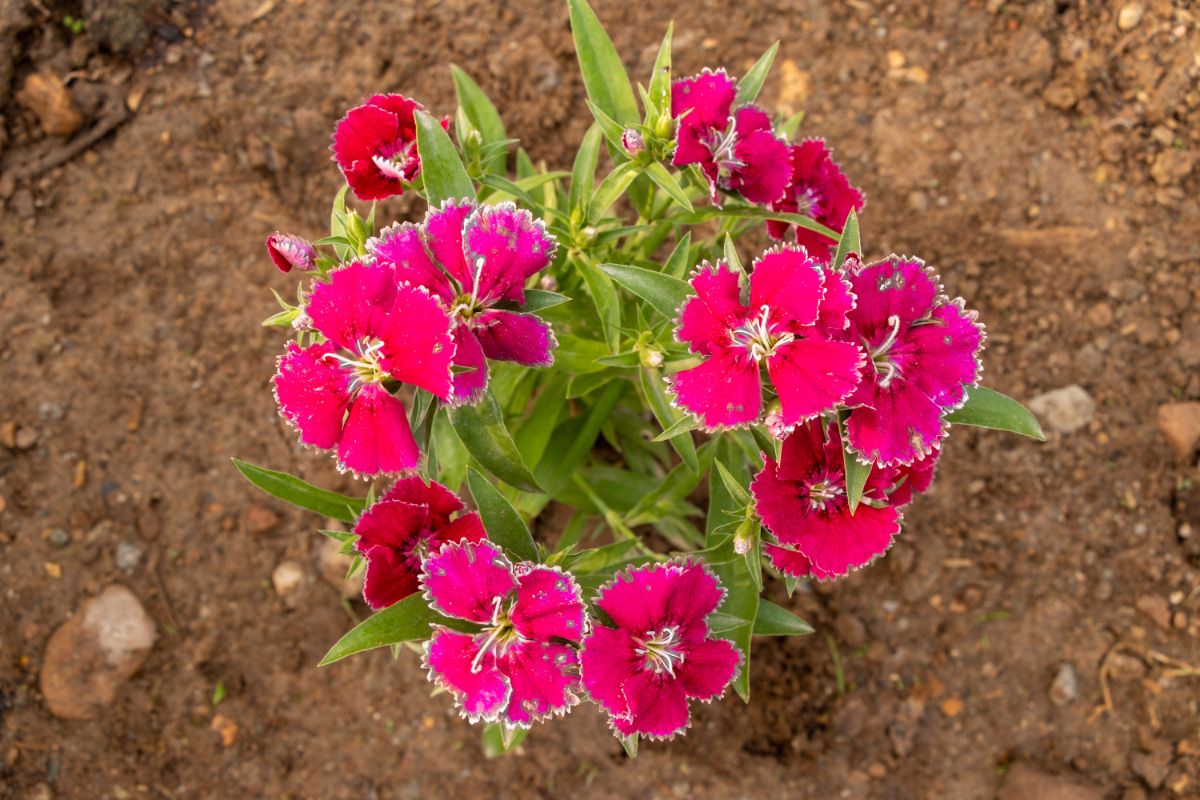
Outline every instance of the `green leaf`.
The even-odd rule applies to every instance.
[[[831,266],[839,270],[843,265],[847,256],[851,253],[862,254],[859,224],[856,212],[852,208],[847,217]]]
[[[569,379],[567,375],[555,371],[550,378],[546,380],[532,410],[521,424],[514,437],[519,451],[527,464],[537,465],[541,460],[563,410],[567,403],[565,392]]]
[[[624,153],[622,140],[625,128],[593,103],[588,101],[587,105],[597,123],[602,129],[604,137],[609,144],[610,152]]]
[[[960,408],[948,414],[945,419],[952,424],[960,424],[1011,432],[1045,442],[1045,435],[1036,417],[1019,402],[1000,393],[982,386],[976,386],[967,390],[967,399]]]
[[[585,397],[621,375],[620,369],[606,369],[601,371],[582,374],[573,376],[565,390],[565,397],[569,400]]]
[[[637,177],[637,168],[633,162],[625,162],[616,167],[604,178],[596,189],[590,203],[587,218],[591,221],[596,222],[603,218],[611,207]]]
[[[652,161],[645,166],[645,173],[650,179],[667,193],[674,202],[688,211],[694,210],[692,204],[684,190],[673,175],[660,162]]]
[[[787,118],[777,126],[777,133],[789,140],[793,139],[799,127],[805,116],[805,111],[800,111]]]
[[[690,260],[691,234],[689,230],[679,240],[663,268],[663,274],[683,280],[692,266]]]
[[[614,381],[607,385],[596,400],[571,440],[560,450],[556,447],[558,436],[552,441],[547,454],[554,454],[555,458],[545,458],[538,466],[538,476],[547,494],[554,496],[569,481],[576,468],[591,450],[602,426],[608,418],[627,387],[625,381]]]
[[[659,369],[641,366],[641,385],[649,406],[656,419],[665,430],[681,420],[685,415],[673,406],[666,390],[666,384]],[[698,472],[699,464],[693,439],[689,433],[684,433],[670,439],[670,443],[685,464],[694,472]]]
[[[804,215],[793,213],[777,212],[767,208],[750,206],[730,201],[720,208],[712,207],[701,208],[687,214],[682,214],[673,219],[676,225],[697,225],[712,219],[750,219],[783,221],[818,233],[832,241],[836,241],[840,238],[837,232]]]
[[[581,142],[572,169],[567,208],[571,212],[579,211],[581,218],[586,215],[593,195],[595,172],[597,167],[603,134],[598,122],[590,127]]]
[[[720,636],[732,642],[743,654],[742,664],[733,683],[735,691],[745,702],[749,703],[750,691],[749,675],[752,638],[758,611],[760,596],[744,559],[739,558],[730,562],[711,566],[727,591],[726,598],[718,610],[722,613],[739,619],[742,624],[723,632]]]
[[[617,737],[621,743],[628,757],[632,759],[636,759],[638,755],[639,735],[636,733],[628,736],[617,734]]]
[[[537,289],[525,289],[525,301],[523,305],[513,307],[508,309],[525,313],[533,313],[551,308],[569,302],[572,298],[555,292]],[[497,307],[505,307],[502,302]]]
[[[616,288],[611,278],[600,270],[593,264],[582,259],[575,261],[596,309],[606,341],[611,352],[617,352],[620,346],[621,302]]]
[[[483,729],[481,746],[485,757],[491,759],[505,756],[519,746],[524,741],[530,729],[516,728],[510,728],[502,723],[488,723]]]
[[[251,483],[268,494],[296,506],[316,513],[328,518],[353,523],[357,514],[363,510],[364,500],[321,489],[291,475],[251,464],[235,458],[232,463]]]
[[[714,465],[731,498],[735,501],[743,506],[749,505],[753,502],[749,492],[745,486],[731,474],[722,462],[719,460],[714,461]]]
[[[846,430],[845,420],[839,419],[838,424],[842,443],[847,502],[851,515],[854,514],[861,500],[864,489],[872,470],[872,465],[860,462],[855,454],[849,448],[849,442]]]
[[[647,302],[667,319],[672,320],[692,291],[691,287],[685,281],[661,273],[633,266],[606,262],[599,267],[616,282]]]
[[[760,92],[774,60],[779,47],[779,43],[777,40],[738,83],[735,101],[735,107],[754,102]]]
[[[638,114],[635,97],[625,69],[610,38],[592,9],[585,0],[568,0],[569,18],[581,73],[589,100],[617,122],[626,126],[637,123]]]
[[[537,481],[524,462],[504,422],[500,408],[489,387],[477,403],[450,408],[449,417],[459,439],[473,457],[491,473],[515,488],[532,492],[541,491]]]
[[[467,117],[482,136],[484,144],[500,142],[506,139],[505,126],[495,106],[475,81],[464,71],[456,65],[451,64],[450,69],[459,103]],[[486,159],[488,171],[500,174],[506,173],[507,154],[505,149],[500,149]]]
[[[785,608],[765,599],[760,599],[752,634],[763,636],[797,636],[808,635],[814,632],[813,627],[807,622]]]
[[[653,442],[667,441],[686,432],[698,429],[702,426],[701,422],[695,418],[689,415],[684,415],[668,428],[654,438]]]
[[[415,111],[417,147],[421,163],[421,174],[424,184],[427,202],[430,207],[440,206],[447,199],[475,199],[474,186],[468,175],[457,150],[439,121],[425,111]]]
[[[490,540],[499,545],[518,561],[539,561],[538,550],[527,525],[505,497],[483,475],[469,467],[467,474],[467,482]]]
[[[651,102],[657,109],[659,113],[670,113],[671,103],[673,21],[668,26],[656,58],[647,93]],[[647,120],[651,125],[655,120]]]
[[[353,255],[353,247],[348,243],[346,222],[347,214],[345,200],[350,186],[344,185],[338,192],[335,198],[331,212],[331,238],[343,239],[347,244],[334,243],[334,249],[339,261],[344,261]]]
[[[415,593],[369,617],[341,637],[325,655],[318,666],[325,666],[359,652],[408,641],[423,640],[429,637],[431,624],[438,624],[463,632],[475,632],[478,627],[459,619],[446,617],[429,608],[421,593]]]
[[[737,252],[735,243],[732,234],[726,233],[723,242],[723,258],[728,266],[744,274],[746,271]]]

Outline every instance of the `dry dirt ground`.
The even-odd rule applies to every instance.
[[[990,327],[986,382],[1022,399],[1077,383],[1095,403],[1072,433],[1052,432],[1046,444],[956,428],[933,491],[910,511],[908,533],[888,558],[847,580],[785,599],[819,629],[813,637],[759,643],[749,707],[732,697],[702,709],[688,737],[628,760],[591,707],[531,735],[518,755],[486,762],[477,735],[428,686],[414,656],[374,653],[318,670],[316,660],[351,622],[334,586],[321,577],[317,520],[269,503],[232,471],[234,453],[343,489],[327,461],[300,452],[276,418],[267,382],[280,341],[257,323],[274,309],[268,288],[287,286],[266,260],[261,240],[275,228],[318,237],[339,179],[325,149],[333,123],[347,106],[375,90],[403,90],[442,114],[452,110],[451,60],[476,75],[534,158],[565,165],[588,123],[564,6],[553,1],[227,0],[181,5],[173,0],[3,0],[0,19],[0,796],[20,798],[381,797],[640,797],[1123,798],[1200,796],[1200,483],[1194,451],[1176,459],[1155,426],[1159,405],[1200,400],[1200,217],[1194,166],[1200,149],[1200,9],[1187,0],[1016,2],[678,2],[597,4],[633,74],[647,75],[664,25],[674,17],[679,74],[718,63],[739,74],[777,37],[783,44],[764,98],[782,110],[808,110],[802,133],[826,136],[870,200],[863,218],[867,254],[916,253],[939,267],[949,290],[968,297]],[[51,633],[88,599],[115,581],[134,590],[160,632],[147,661],[94,720],[69,721],[50,715],[37,682]],[[85,127],[117,126],[63,165],[29,176],[62,148],[16,94],[34,71],[67,77]],[[288,559],[303,567],[301,588],[282,599],[271,586],[271,571]],[[418,210],[405,200],[384,209],[400,217]],[[61,22],[66,14],[87,23],[78,35]]]

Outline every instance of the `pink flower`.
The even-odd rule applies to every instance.
[[[782,197],[772,204],[772,210],[782,212],[803,214],[840,233],[851,210],[861,211],[865,204],[865,198],[860,190],[851,185],[839,166],[832,159],[830,151],[823,140],[813,138],[790,146],[791,180]],[[821,234],[781,221],[771,220],[766,223],[771,238],[783,240],[789,228],[794,227],[796,241],[821,262],[828,262],[832,255],[834,242]]]
[[[269,256],[274,264],[281,272],[286,273],[295,268],[304,271],[310,271],[316,268],[316,251],[308,241],[298,236],[276,232],[267,237],[265,243]]]
[[[587,619],[581,592],[571,576],[557,568],[527,563],[512,565],[495,544],[485,541],[447,544],[425,561],[420,583],[432,608],[444,615],[483,625],[482,631],[471,635],[437,625],[425,648],[425,663],[431,681],[452,693],[462,715],[471,721],[503,722],[506,726],[528,728],[535,721],[567,713],[580,700],[577,647],[586,632]]]
[[[717,579],[699,562],[688,560],[631,568],[601,588],[595,602],[616,627],[596,626],[583,643],[581,662],[583,684],[594,700],[609,713],[612,726],[622,735],[640,734],[653,739],[667,739],[685,730],[690,724],[689,699],[708,702],[721,696],[738,671],[742,654],[726,639],[711,639],[705,618],[719,606],[725,594]]]
[[[689,281],[697,293],[683,304],[675,336],[705,358],[700,365],[676,374],[670,384],[677,404],[700,420],[710,430],[757,423],[762,410],[762,366],[779,398],[778,415],[772,414],[772,428],[783,431],[836,406],[854,391],[866,358],[857,343],[830,339],[831,334],[844,338],[841,330],[854,299],[840,273],[819,267],[802,248],[786,245],[768,251],[754,263],[750,279],[749,306],[742,301],[738,273],[719,262],[715,268],[705,262]]]
[[[719,203],[718,190],[736,192],[751,203],[770,204],[782,198],[791,176],[787,143],[774,134],[770,119],[766,112],[754,105],[745,105],[733,110],[737,87],[723,70],[711,71],[706,69],[696,76],[676,81],[672,84],[672,116],[678,120],[674,166],[698,164],[709,181],[712,201]]]
[[[455,365],[461,369],[454,377],[453,403],[473,402],[479,398],[488,380],[487,358],[540,367],[552,365],[556,341],[549,325],[534,315],[496,308],[497,304],[523,305],[525,280],[552,263],[557,242],[530,213],[509,203],[477,207],[473,202],[448,200],[439,209],[431,209],[420,226],[409,223],[392,225],[367,245],[378,261],[393,264],[400,279],[422,287],[445,304],[454,319]]]
[[[415,111],[424,110],[420,103],[398,94],[384,94],[371,97],[364,104],[351,109],[338,123],[333,138],[334,157],[355,195],[361,200],[379,200],[404,193],[402,182],[414,180],[421,166],[416,144]],[[448,127],[448,120],[443,120],[442,127]]]
[[[888,502],[895,507],[901,507],[908,504],[918,495],[927,491],[932,483],[936,469],[936,465],[941,453],[940,447],[935,446],[932,452],[923,459],[916,461],[909,465],[900,465],[894,468],[896,476],[894,486],[888,491]]]
[[[985,337],[984,326],[977,321],[977,312],[965,309],[962,299],[951,301],[942,293],[937,277],[919,259],[895,256],[864,267],[855,256],[846,260],[846,271],[858,304],[848,313],[850,341],[861,342],[871,359],[860,386],[845,404],[854,407],[847,422],[849,445],[865,459],[882,466],[912,463],[927,457],[946,432],[943,416],[966,401],[965,389],[976,384],[982,369],[980,357]]]
[[[827,436],[820,420],[814,420],[796,428],[783,442],[779,464],[769,457],[751,485],[758,515],[779,544],[765,544],[764,551],[780,571],[795,577],[837,578],[865,565],[888,550],[900,529],[900,513],[886,495],[896,481],[896,469],[873,468],[860,503],[852,515],[847,502],[842,444],[837,426],[831,424]]]
[[[314,327],[326,340],[303,348],[292,341],[279,361],[273,384],[281,415],[298,429],[302,443],[324,449],[336,449],[339,469],[365,476],[406,471],[417,466],[420,454],[410,429],[403,403],[393,395],[397,383],[409,383],[445,400],[451,392],[451,363],[455,351],[451,330],[451,319],[439,301],[421,288],[398,282],[392,266],[352,263],[329,274],[329,283],[316,282],[304,311]]]
[[[358,520],[354,530],[358,537],[354,548],[367,559],[363,599],[375,610],[389,606],[416,591],[423,558],[446,542],[479,542],[487,536],[477,512],[456,514],[465,508],[464,503],[446,487],[434,481],[427,483],[415,476],[399,480],[380,500],[370,506]]]

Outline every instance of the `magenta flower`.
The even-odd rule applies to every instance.
[[[837,426],[831,424],[827,435],[818,419],[798,427],[784,440],[779,464],[769,457],[751,485],[758,515],[779,544],[765,544],[764,551],[779,571],[794,577],[814,576],[823,579],[843,576],[886,552],[900,529],[900,513],[886,495],[896,482],[896,469],[872,468],[860,503],[852,515],[847,502],[842,444]]]
[[[668,739],[690,726],[689,700],[708,702],[720,696],[736,675],[742,654],[727,640],[710,638],[706,617],[718,607],[726,594],[715,577],[698,561],[680,561],[631,568],[601,588],[595,603],[617,627],[596,626],[583,643],[581,662],[583,684],[594,700],[608,712],[612,726],[622,735],[640,734],[652,739]]]
[[[918,495],[927,491],[932,483],[941,451],[940,447],[935,446],[932,452],[923,459],[915,461],[908,465],[900,465],[894,468],[895,474],[895,482],[888,493],[888,502],[895,507],[901,507],[908,504]]]
[[[535,315],[495,308],[501,302],[523,306],[525,280],[552,263],[557,242],[529,212],[509,203],[477,207],[473,202],[448,200],[439,209],[430,209],[423,224],[394,224],[368,243],[368,248],[379,261],[393,264],[400,279],[421,287],[442,301],[454,317],[455,366],[461,369],[454,377],[453,403],[475,402],[487,385],[487,358],[538,367],[551,366],[556,341],[550,326]]]
[[[380,500],[370,506],[358,520],[354,532],[358,537],[354,548],[367,559],[363,599],[374,609],[385,608],[417,591],[422,559],[445,543],[465,540],[476,543],[486,538],[486,531],[477,512],[460,513],[466,506],[453,492],[435,481],[426,482],[415,476],[399,480]]]
[[[849,339],[862,343],[870,358],[870,365],[864,372],[862,383],[846,403],[853,407],[846,425],[850,447],[865,459],[882,466],[908,464],[927,457],[946,432],[945,414],[964,403],[967,388],[976,384],[982,369],[980,357],[985,337],[984,326],[977,321],[977,312],[965,309],[962,299],[951,301],[942,293],[937,277],[919,259],[895,256],[865,267],[854,257],[847,259],[846,271],[858,304],[849,314]]]
[[[503,722],[506,726],[528,728],[535,721],[566,713],[580,701],[577,646],[586,632],[587,619],[580,589],[570,575],[557,568],[527,563],[512,565],[496,545],[485,541],[447,544],[426,560],[420,583],[432,608],[444,615],[483,625],[482,631],[471,635],[437,625],[425,647],[424,662],[432,682],[452,693],[462,715],[471,721]]]
[[[424,108],[420,103],[398,94],[383,94],[371,97],[363,104],[352,109],[338,122],[333,138],[334,157],[355,195],[361,200],[379,200],[404,193],[403,183],[414,179],[419,172],[420,162],[416,144],[415,112]],[[443,120],[442,127],[448,127],[448,120]]]
[[[803,214],[840,233],[850,212],[861,211],[865,204],[865,198],[860,190],[852,186],[836,162],[832,160],[831,153],[824,140],[813,138],[790,146],[791,180],[782,197],[771,205],[774,211]],[[821,234],[782,221],[770,220],[766,222],[769,235],[776,240],[783,240],[789,228],[794,228],[796,242],[822,263],[828,262],[832,255],[834,242]]]
[[[672,84],[672,116],[678,120],[674,166],[698,164],[709,182],[712,202],[719,204],[718,190],[736,192],[751,203],[770,204],[783,197],[790,175],[788,144],[774,134],[769,115],[755,105],[745,105],[733,110],[737,87],[723,70],[711,71],[706,69],[696,76],[676,81]]]
[[[304,347],[290,342],[274,377],[275,396],[282,416],[296,427],[304,444],[323,449],[335,449],[339,469],[364,476],[400,472],[417,467],[420,455],[409,426],[404,405],[393,393],[397,381],[420,387],[445,400],[451,392],[451,363],[455,353],[451,330],[451,319],[438,300],[421,288],[398,282],[392,266],[352,263],[329,274],[329,283],[316,282],[304,311],[313,328],[327,340]]]
[[[279,271],[286,273],[294,268],[304,271],[310,271],[316,268],[316,251],[308,241],[299,236],[276,232],[267,237],[265,244],[270,258]]]
[[[679,373],[670,381],[676,404],[700,420],[710,431],[758,422],[762,408],[762,366],[779,398],[778,416],[773,415],[773,425],[783,431],[839,404],[855,390],[866,359],[857,343],[828,338],[835,334],[842,338],[847,312],[855,301],[840,273],[819,267],[801,247],[781,246],[768,251],[755,262],[750,279],[749,306],[742,301],[738,273],[719,262],[715,268],[705,262],[689,281],[697,294],[683,304],[676,329],[677,338],[706,359],[699,365]]]

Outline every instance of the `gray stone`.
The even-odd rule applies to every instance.
[[[1049,430],[1064,434],[1069,434],[1087,425],[1092,419],[1095,413],[1095,403],[1091,396],[1079,385],[1073,384],[1068,386],[1038,395],[1029,401],[1029,408]]]

